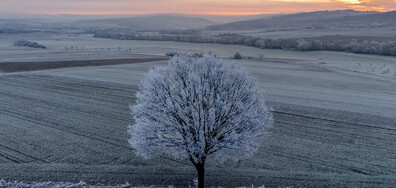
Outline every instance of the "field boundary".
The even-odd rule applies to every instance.
[[[85,60],[63,61],[55,61],[33,62],[8,62],[0,63],[0,72],[10,73],[15,72],[25,72],[43,70],[58,69],[62,68],[77,67],[99,66],[114,65],[127,64],[138,63],[142,63],[169,60],[165,57],[156,57],[154,58],[132,59],[112,59],[90,60]]]

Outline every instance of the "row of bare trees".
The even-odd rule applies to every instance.
[[[230,44],[242,45],[256,47],[264,49],[279,49],[303,51],[315,51],[320,50],[339,51],[356,53],[367,54],[385,55],[396,56],[396,41],[376,42],[378,41],[360,41],[353,39],[325,40],[306,38],[271,39],[266,39],[258,37],[240,35],[238,34],[227,33],[212,35],[186,35],[164,34],[125,33],[97,32],[94,37],[103,38],[109,38],[123,40],[144,40],[167,41],[189,42],[196,43],[207,43]]]

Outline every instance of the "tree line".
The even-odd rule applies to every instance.
[[[357,53],[364,54],[387,55],[392,56],[396,56],[396,41],[390,41],[382,42],[363,40],[365,41],[359,41],[355,39],[322,40],[310,38],[298,38],[276,39],[247,36],[230,33],[226,33],[210,35],[188,35],[166,34],[156,34],[134,33],[122,33],[98,32],[93,37],[102,38],[108,38],[122,40],[143,40],[166,41],[186,42],[197,43],[206,43],[229,44],[242,45],[266,49],[278,49],[304,51],[317,51],[321,50],[336,51]]]

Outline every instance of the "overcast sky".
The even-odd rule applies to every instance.
[[[376,10],[383,11],[396,10],[396,0],[0,0],[0,14],[29,14],[33,13],[38,14],[87,14],[91,15],[116,14],[148,14],[167,13],[190,14],[216,14],[237,15],[260,14],[288,13],[327,10],[351,9],[360,10]]]

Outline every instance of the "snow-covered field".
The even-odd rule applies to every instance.
[[[161,55],[169,50],[180,51],[205,52],[211,50],[216,54],[229,57],[238,49],[245,55],[256,56],[262,51],[269,58],[290,59],[275,62],[242,60],[236,62],[245,67],[257,77],[260,87],[266,90],[267,100],[274,110],[275,125],[270,135],[264,140],[260,152],[252,158],[235,163],[216,164],[210,161],[207,165],[207,184],[212,185],[235,186],[252,185],[278,186],[353,187],[390,187],[396,183],[396,83],[379,78],[332,68],[330,61],[339,62],[355,62],[394,65],[395,57],[370,56],[330,52],[292,52],[276,50],[265,50],[229,45],[191,44],[167,42],[135,41],[117,41],[91,38],[85,40],[67,40],[69,45],[85,46],[85,50],[93,54],[86,56],[79,51],[66,51],[59,40],[52,41],[24,38],[49,46],[48,51],[11,47],[1,43],[0,54],[18,53],[23,54],[27,53],[42,61],[68,57],[67,53],[75,59],[100,59],[106,56],[102,51],[88,48],[101,45],[105,48],[114,47],[109,51],[115,55],[127,54],[125,58],[131,58],[135,53]],[[167,64],[163,62],[153,62],[93,67],[78,67],[30,72],[4,73],[0,75],[0,179],[26,181],[80,182],[81,180],[91,184],[123,184],[127,181],[133,185],[164,185],[185,186],[192,185],[195,177],[195,170],[189,161],[177,161],[165,158],[145,160],[134,155],[127,142],[128,136],[126,132],[127,126],[133,123],[128,106],[134,102],[134,94],[141,78],[150,67]],[[29,61],[29,55],[14,56],[9,55],[7,60],[1,62],[18,61]],[[118,46],[132,48],[132,52],[118,52]]]
[[[231,57],[237,50],[244,56],[257,57],[261,53],[267,58],[294,60],[307,64],[312,64],[326,67],[331,69],[355,75],[358,74],[368,77],[382,78],[388,80],[396,80],[396,58],[394,57],[346,53],[323,51],[300,52],[296,51],[275,50],[263,49],[234,45],[206,44],[159,41],[134,41],[93,38],[92,35],[64,35],[56,34],[48,36],[48,34],[26,34],[12,35],[2,34],[0,37],[0,62],[20,62],[57,61],[108,59],[123,59],[136,58],[138,54],[160,55],[163,56],[167,52],[182,52],[205,53],[209,51],[221,57]],[[24,39],[34,41],[47,46],[48,49],[37,49],[25,47],[14,47],[13,42],[20,39]]]

